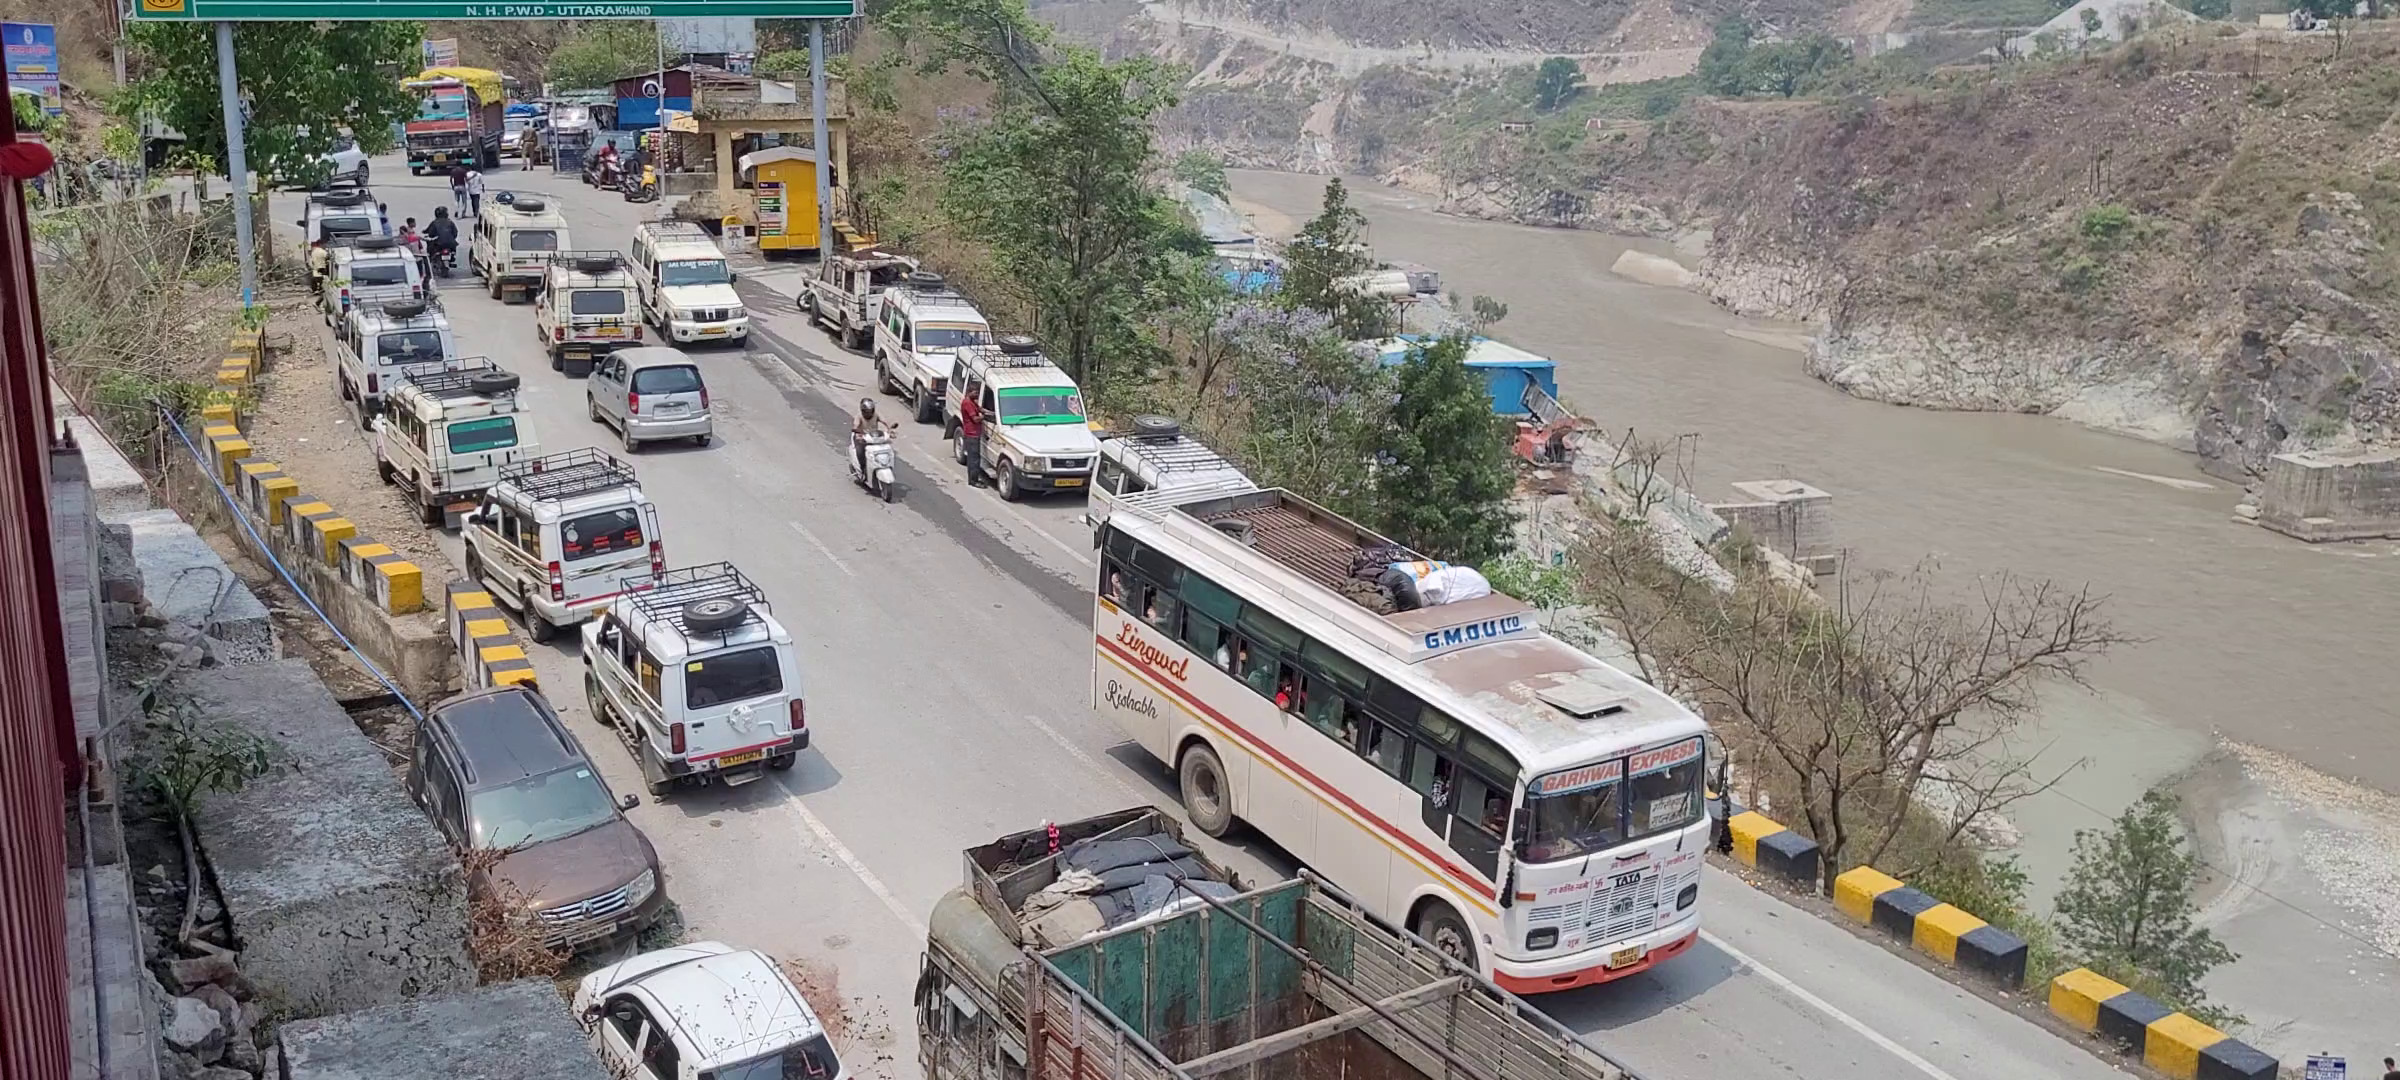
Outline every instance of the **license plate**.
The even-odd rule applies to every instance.
[[[718,767],[732,767],[756,762],[762,759],[765,751],[751,751],[744,753],[724,756],[718,759]]]
[[[471,500],[451,503],[445,507],[445,513],[461,513],[474,510],[478,506],[477,502]]]
[[[1061,487],[1075,487],[1084,485],[1084,478],[1078,477],[1060,477],[1053,481],[1054,486]]]
[[[722,335],[727,332],[727,328],[723,327],[704,327],[699,332],[704,336],[709,336]]]
[[[625,331],[621,328],[605,327],[596,330],[596,334],[601,337],[615,338],[624,336]]]
[[[1611,970],[1616,970],[1631,966],[1641,961],[1646,953],[1645,947],[1636,946],[1617,950],[1611,954],[1606,966]]]

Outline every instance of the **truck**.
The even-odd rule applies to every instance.
[[[1142,807],[1016,833],[965,851],[965,883],[935,905],[915,991],[921,1072],[929,1080],[1192,1080],[1223,1075],[1272,1080],[1341,1076],[1354,1080],[1638,1080],[1638,1075],[1415,936],[1384,924],[1305,869],[1295,878],[1251,889],[1184,841],[1179,822],[1156,808]]]
[[[820,261],[817,274],[806,280],[808,314],[850,349],[864,349],[870,343],[874,324],[880,319],[883,289],[898,284],[920,267],[914,258],[880,250],[833,255]]]
[[[402,85],[418,96],[420,104],[416,116],[403,124],[403,140],[412,176],[460,164],[484,170],[498,166],[504,129],[505,81],[500,72],[475,68],[429,68]]]

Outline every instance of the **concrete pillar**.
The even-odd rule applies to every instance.
[[[720,129],[712,133],[716,166],[716,188],[720,207],[731,207],[734,196],[736,175],[738,170],[732,151],[734,134],[731,130]]]

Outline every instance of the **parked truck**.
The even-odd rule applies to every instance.
[[[484,170],[498,166],[504,129],[504,75],[484,68],[430,68],[402,84],[420,98],[417,115],[403,124],[403,140],[412,176],[460,164]]]
[[[901,282],[920,265],[912,258],[879,249],[821,258],[817,274],[806,281],[808,313],[847,347],[862,350],[871,342],[873,326],[881,317],[882,291]]]
[[[965,852],[965,882],[933,910],[916,993],[921,1069],[927,1080],[1195,1080],[1223,1075],[1250,1080],[1639,1080],[1635,1074],[1419,939],[1381,923],[1312,874],[1250,890],[1186,843],[1174,818],[1146,807],[1009,835]]]

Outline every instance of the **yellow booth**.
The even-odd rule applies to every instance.
[[[761,252],[812,250],[820,248],[816,152],[808,147],[769,147],[738,158],[739,175],[749,182],[756,213],[757,238]]]

